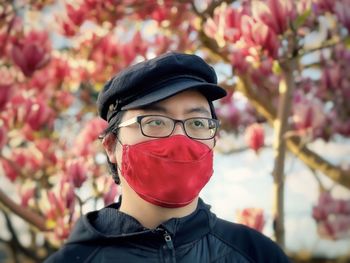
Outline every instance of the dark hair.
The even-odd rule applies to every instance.
[[[119,129],[117,128],[119,124],[120,124],[125,113],[125,111],[119,111],[110,119],[108,123],[108,127],[104,130],[100,137],[101,138],[105,137],[106,136],[111,133],[112,133],[117,137],[118,137]],[[110,174],[111,173],[112,177],[116,184],[120,185],[120,180],[118,172],[117,164],[111,162],[107,154],[107,161],[109,169]],[[217,119],[217,116],[215,112],[215,108],[212,102],[213,101],[208,101],[212,117],[212,118]],[[115,149],[117,143],[117,139],[115,142],[114,149]]]
[[[124,115],[125,111],[119,111],[110,119],[108,123],[108,127],[104,130],[100,137],[101,138],[105,137],[106,136],[111,133],[118,137],[119,129],[117,128],[118,126],[121,122]],[[109,169],[110,174],[111,172],[112,177],[116,184],[120,185],[120,180],[118,172],[117,164],[110,161],[108,155],[107,156],[107,161]],[[117,143],[117,139],[115,143],[113,151],[115,148]]]

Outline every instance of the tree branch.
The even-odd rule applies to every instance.
[[[11,211],[15,214],[34,226],[38,228],[41,231],[47,231],[46,222],[44,218],[40,215],[27,208],[22,207],[11,199],[0,189],[0,203],[1,203]]]
[[[293,137],[286,140],[287,146],[290,151],[294,154],[298,156],[300,160],[301,160],[310,168],[321,172],[334,181],[347,188],[350,189],[350,170],[344,170],[337,166],[332,164],[319,155],[309,149],[301,143],[301,139],[298,137]]]
[[[217,151],[222,154],[225,155],[240,153],[251,150],[251,148],[244,146],[246,147],[240,147],[236,148],[226,151],[220,150],[220,148],[216,148]],[[273,146],[271,145],[265,145],[261,147],[261,151],[263,149],[270,148]]]
[[[13,254],[18,256],[17,252],[19,251],[25,255],[37,261],[40,259],[35,252],[29,249],[28,249],[21,244],[17,236],[17,234],[13,226],[9,217],[6,212],[2,210],[3,214],[5,218],[7,228],[11,234],[12,239],[8,242],[7,242],[11,247],[13,251]]]
[[[321,50],[332,47],[343,42],[345,39],[340,38],[342,39],[334,38],[336,39],[331,39],[323,43],[324,44],[318,47],[306,50],[304,52],[300,52],[298,53],[298,57],[301,57],[307,54],[313,53],[313,52]]]

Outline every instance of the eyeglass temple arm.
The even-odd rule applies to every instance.
[[[134,118],[128,120],[118,125],[118,128],[123,127],[129,126],[130,125],[136,123],[138,119],[136,118],[138,117],[134,117]]]

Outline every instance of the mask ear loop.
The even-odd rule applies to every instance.
[[[122,150],[124,145],[125,144],[123,144],[117,135],[116,136],[117,143],[118,143],[122,146]],[[121,176],[122,173],[118,163],[115,164],[115,165],[118,171],[119,171],[118,176],[120,174]]]

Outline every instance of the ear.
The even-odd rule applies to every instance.
[[[117,142],[116,136],[112,133],[110,133],[104,137],[102,141],[102,144],[105,150],[110,162],[113,163],[117,163],[115,152],[116,144],[116,140]]]

